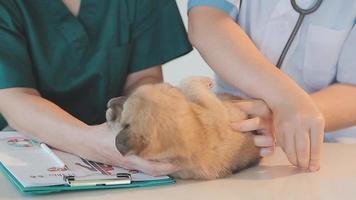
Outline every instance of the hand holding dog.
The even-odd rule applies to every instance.
[[[296,112],[302,114],[299,116],[293,115],[293,106],[287,107],[290,108],[284,111],[282,110],[274,113],[270,110],[265,102],[260,100],[249,100],[245,101],[236,102],[237,106],[251,116],[252,118],[239,123],[232,124],[232,127],[236,130],[244,132],[256,130],[260,135],[255,135],[255,145],[261,148],[260,156],[266,156],[272,154],[274,150],[275,139],[285,152],[290,162],[294,165],[312,171],[317,171],[320,166],[320,152],[323,135],[323,120],[321,116],[317,111],[313,109]],[[294,124],[282,123],[288,121],[296,122]],[[303,122],[309,122],[307,126],[303,126]],[[314,116],[320,116],[320,117],[312,117]]]
[[[170,174],[178,170],[176,166],[170,163],[151,161],[145,160],[137,156],[132,155],[124,156],[118,151],[115,145],[115,139],[116,135],[113,130],[108,127],[107,123],[102,123],[104,124],[89,127],[88,133],[84,143],[89,144],[96,144],[88,146],[87,147],[80,156],[91,160],[125,168],[138,170],[145,173],[153,176],[157,176]]]
[[[275,147],[275,138],[272,113],[268,106],[266,105],[264,101],[260,100],[239,100],[235,102],[239,109],[243,111],[251,117],[246,120],[237,123],[233,123],[232,126],[234,130],[244,132],[255,131],[259,134],[254,137],[255,144],[260,148],[260,155],[263,157],[268,156],[273,154]]]

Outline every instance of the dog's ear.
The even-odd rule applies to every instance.
[[[126,125],[124,125],[120,132],[117,135],[115,140],[115,144],[117,149],[122,155],[126,155],[131,149],[132,146],[129,140],[131,136],[130,131],[130,125],[128,124]]]
[[[107,104],[107,108],[108,108],[106,112],[106,120],[109,122],[118,121],[120,116],[121,116],[121,112],[123,111],[123,106],[125,102],[127,99],[127,97],[122,96],[120,97],[110,99],[108,103]]]
[[[127,97],[123,96],[119,96],[121,97],[118,97],[110,99],[108,103],[107,104],[107,108],[110,108],[118,106],[122,106],[127,99]]]

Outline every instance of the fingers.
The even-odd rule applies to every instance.
[[[285,143],[284,141],[285,139],[284,132],[280,131],[280,129],[278,128],[276,128],[274,132],[276,140],[276,145],[282,147],[282,149]],[[275,124],[274,123],[274,127],[279,127]]]
[[[313,125],[310,132],[310,153],[309,170],[313,172],[316,171],[318,171],[320,167],[320,163],[321,147],[323,142],[324,130],[324,123],[322,119],[321,121],[323,122],[318,122]]]
[[[266,132],[269,133],[273,130],[269,130],[272,128],[271,123],[272,114],[270,110],[265,102],[261,100],[246,100],[242,101],[241,100],[237,101],[234,101],[239,108],[247,114],[251,116],[255,116],[256,117],[250,119],[244,120],[240,122],[234,123],[232,124],[232,128],[237,131],[246,132],[258,130],[265,130],[262,132]]]
[[[298,129],[295,133],[291,132],[293,129],[292,127],[288,129],[286,128],[281,131],[276,131],[276,138],[278,142],[286,154],[289,161],[294,165],[303,169],[308,169],[312,172],[319,170],[320,166],[320,152],[321,146],[323,139],[323,132],[324,128],[316,127],[310,131],[306,128],[302,128]]]
[[[296,151],[295,147],[296,147],[295,143],[295,139],[294,135],[296,134],[292,133],[292,134],[288,133],[291,134],[286,136],[284,133],[285,137],[284,138],[284,145],[282,147],[286,154],[288,159],[293,165],[298,166],[298,163]]]
[[[274,147],[262,148],[260,150],[260,156],[265,157],[272,155],[274,153],[275,147],[273,146]]]
[[[309,165],[310,153],[310,146],[309,131],[305,130],[302,130],[298,132],[297,133],[295,136],[296,150],[297,156],[298,166],[304,169],[307,169]]]
[[[179,170],[179,167],[170,163],[158,162],[145,160],[139,157],[134,155],[129,155],[131,156],[127,156],[128,161],[129,160],[131,167],[138,170],[150,175],[154,176],[158,176],[171,174]]]
[[[239,108],[243,111],[249,115],[258,116],[266,118],[269,118],[271,114],[271,111],[265,102],[261,100],[253,100],[243,101],[239,100],[241,101],[234,101]]]
[[[254,141],[256,146],[261,147],[270,147],[274,146],[274,139],[270,136],[257,135],[255,136],[254,137]]]
[[[264,157],[269,156],[273,154],[275,149],[275,142],[273,137],[269,136],[260,135],[256,135],[255,137],[254,135],[254,141],[256,146],[260,148],[260,156]]]
[[[249,119],[234,123],[232,125],[233,130],[237,131],[246,132],[268,128],[268,126],[267,122],[258,117],[256,117],[254,118]]]

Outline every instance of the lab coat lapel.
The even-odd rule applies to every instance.
[[[298,13],[294,11],[289,0],[279,0],[275,8],[271,13],[269,19],[262,29],[263,30],[258,41],[260,41],[259,47],[262,52],[272,63],[276,64],[281,53],[284,47],[287,42],[290,35],[298,18]],[[293,53],[296,47],[299,38],[299,34],[298,34],[289,50],[284,63],[288,60]]]
[[[274,20],[279,18],[291,12],[292,11],[294,11],[291,5],[290,0],[279,0],[276,6],[271,15],[270,20]]]

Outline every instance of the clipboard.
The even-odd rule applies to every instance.
[[[94,190],[111,189],[119,189],[119,188],[123,189],[127,188],[144,187],[150,187],[166,185],[171,185],[176,183],[175,179],[169,178],[168,179],[156,180],[137,182],[133,181],[129,184],[106,185],[96,185],[82,186],[84,185],[78,186],[80,185],[72,186],[65,185],[55,186],[51,186],[31,187],[27,188],[22,185],[3,165],[0,161],[0,170],[9,181],[21,192],[25,194],[46,194],[59,192],[72,191]]]
[[[72,176],[63,176],[63,178],[67,185],[71,187],[82,186],[105,186],[114,185],[131,184],[131,174],[127,173],[118,173],[114,176],[109,176],[105,178],[97,178],[99,179],[93,178],[87,179],[87,178]]]
[[[148,187],[175,184],[175,180],[167,176],[158,178],[152,177],[136,172],[132,172],[119,168],[114,167],[110,168],[111,172],[120,172],[116,173],[108,174],[104,176],[98,172],[94,175],[82,176],[79,174],[69,174],[57,177],[61,179],[60,184],[45,185],[36,185],[32,186],[26,185],[24,181],[19,179],[23,174],[15,172],[24,171],[20,166],[17,171],[10,167],[11,163],[17,161],[18,157],[11,154],[6,154],[6,148],[4,151],[4,142],[14,141],[12,140],[4,140],[4,137],[1,137],[4,132],[0,132],[0,170],[9,181],[21,192],[27,194],[44,194],[56,192],[66,191],[89,190],[123,188]],[[72,159],[82,160],[92,164],[94,163],[70,154],[62,153]],[[29,151],[27,156],[23,156],[25,161],[33,162],[28,158],[32,151]],[[14,157],[15,161],[9,161],[4,159],[4,154],[8,158]],[[29,147],[29,149],[33,148],[35,149],[37,144],[33,143],[33,147]],[[16,137],[20,135],[18,132],[13,132]],[[39,162],[31,163],[34,167]],[[12,133],[6,132],[7,136]],[[16,144],[15,146],[10,148],[17,148]],[[46,161],[44,157],[40,159]],[[51,161],[50,157],[47,161]],[[80,166],[84,168],[88,166]],[[43,156],[48,155],[44,153]],[[35,156],[42,156],[40,154]],[[105,165],[104,168],[109,166]],[[42,171],[37,169],[36,169],[38,171]]]

